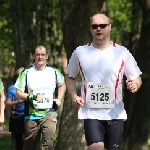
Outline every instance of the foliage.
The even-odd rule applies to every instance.
[[[9,8],[9,2],[11,1],[7,0],[5,1],[1,1],[0,10],[0,36],[1,34],[0,39],[0,53],[1,51],[0,60],[0,70],[2,71],[3,77],[5,77],[5,69],[2,69],[6,66],[4,65],[9,65],[14,66],[15,62],[14,58],[12,57],[13,49],[11,38],[11,32],[12,34],[11,25],[11,20]]]
[[[6,78],[12,76],[14,69],[22,66],[26,66],[28,62],[28,57],[31,62],[32,57],[30,57],[32,52],[37,45],[43,45],[48,49],[49,54],[57,52],[60,54],[63,49],[63,38],[62,34],[61,14],[59,4],[59,0],[52,0],[54,1],[46,0],[32,1],[26,0],[28,1],[20,0],[13,1],[7,0],[1,0],[0,3],[0,51],[2,55],[0,57],[0,77]],[[53,54],[51,54],[51,57],[54,57]]]
[[[131,30],[132,13],[132,4],[131,0],[120,0],[116,2],[115,0],[108,0],[108,10],[109,16],[111,19],[112,28],[111,35],[111,39],[119,44],[121,44],[122,40],[121,42],[121,37],[122,37],[124,33],[132,31]]]

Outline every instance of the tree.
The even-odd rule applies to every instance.
[[[13,59],[12,52],[13,47],[12,47],[11,34],[12,33],[11,28],[11,22],[12,24],[10,17],[10,11],[8,11],[9,7],[9,2],[10,4],[9,0],[1,0],[0,3],[0,34],[1,35],[0,38],[0,49],[1,53],[0,58],[0,76],[4,78],[8,77],[8,73],[10,75],[12,75],[12,71],[13,71],[12,67],[15,63],[15,60]]]
[[[95,13],[100,12],[104,2],[106,2],[104,0],[100,1],[101,0],[94,0],[96,1],[91,0],[85,1],[75,0],[69,1],[71,0],[60,0],[62,16],[64,44],[67,54],[67,58],[69,59],[70,58],[73,51],[77,46],[81,45],[86,44],[91,41],[90,26],[90,16],[91,16]],[[78,120],[77,117],[77,109],[73,108],[71,99],[67,92],[64,102],[59,131],[58,138],[58,142],[56,148],[56,150],[77,150],[77,149],[81,150],[87,149],[86,146],[84,135],[83,126],[82,121]],[[78,81],[78,93],[80,90],[80,85]]]
[[[12,18],[12,38],[14,49],[16,60],[16,67],[18,68],[22,66],[28,66],[30,61],[30,56],[31,48],[32,50],[35,46],[35,44],[33,44],[36,39],[33,32],[30,27],[33,26],[32,19],[32,13],[33,11],[36,7],[36,1],[32,1],[32,3],[28,1],[17,0],[15,1],[11,0],[10,6]]]
[[[140,68],[143,74],[142,75],[143,83],[140,90],[129,99],[132,100],[131,107],[133,108],[132,113],[133,114],[129,116],[128,129],[128,136],[126,135],[124,139],[124,143],[123,150],[129,149],[136,150],[148,150],[148,138],[149,130],[150,116],[149,118],[150,110],[150,104],[149,100],[150,94],[150,72],[149,68],[150,48],[149,40],[150,30],[149,31],[150,23],[150,0],[141,0],[137,1],[133,1],[137,4],[139,2],[142,12],[142,23],[139,42],[139,47],[136,51],[135,55]]]
[[[0,3],[0,32],[1,35],[0,40],[0,50],[2,54],[0,58],[1,59],[0,64],[1,62],[0,69],[0,75],[5,78],[12,77],[15,69],[24,66],[26,67],[32,63],[32,56],[31,54],[34,50],[37,45],[44,45],[47,49],[51,59],[47,62],[52,65],[55,64],[61,69],[61,60],[56,57],[61,54],[63,49],[62,36],[61,20],[60,13],[59,0],[55,0],[51,1],[43,0],[36,1],[36,0],[31,1],[27,0],[26,1],[22,0],[18,0],[14,1],[10,0],[1,0]],[[58,61],[56,61],[59,60],[59,64]]]

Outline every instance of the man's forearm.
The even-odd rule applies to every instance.
[[[19,90],[17,90],[16,94],[17,98],[23,100],[27,100],[27,98],[28,94],[23,92]]]
[[[1,111],[0,114],[0,124],[4,122],[4,115],[5,103],[4,105],[5,97],[4,92],[3,90],[0,94],[0,108],[1,106],[0,111]]]
[[[76,87],[76,82],[75,78],[71,78],[67,75],[65,75],[66,86],[69,93],[73,99],[77,96]]]
[[[134,81],[137,85],[138,90],[140,88],[142,84],[142,80],[140,76],[139,76],[135,79],[134,80]]]
[[[58,88],[58,94],[57,98],[63,98],[66,91],[66,87],[65,83],[59,87]]]

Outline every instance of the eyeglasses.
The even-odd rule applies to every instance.
[[[99,26],[101,29],[105,29],[107,25],[110,25],[108,24],[92,24],[91,27],[93,29],[97,29]]]
[[[44,57],[48,54],[34,54],[38,57],[40,57],[40,56]]]

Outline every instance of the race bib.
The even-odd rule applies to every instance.
[[[92,108],[112,108],[113,106],[113,101],[114,91],[113,84],[108,84],[100,83],[88,82],[87,85],[87,93],[86,97],[87,107]]]
[[[53,93],[45,93],[43,100],[39,101],[35,100],[33,100],[33,104],[35,109],[47,109],[52,108],[53,102]]]

